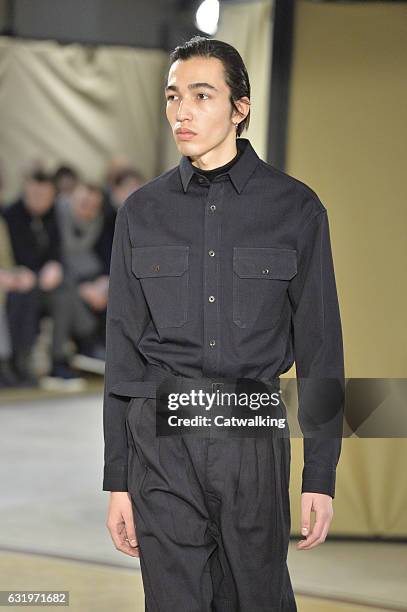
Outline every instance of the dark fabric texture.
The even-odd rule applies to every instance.
[[[16,264],[25,266],[34,272],[38,272],[47,262],[52,260],[61,262],[61,240],[57,222],[55,208],[53,207],[42,216],[32,216],[24,204],[24,200],[20,198],[14,203],[4,209],[3,214],[8,226],[13,251]]]
[[[66,344],[73,332],[82,337],[89,334],[96,328],[98,321],[96,317],[90,310],[77,293],[76,288],[64,282],[56,288],[50,291],[43,291],[37,286],[31,290],[23,293],[19,292],[8,292],[6,304],[11,339],[14,353],[18,354],[22,352],[31,351],[40,329],[40,320],[42,316],[47,315],[51,317],[53,323],[51,349],[51,358],[53,362],[62,361],[67,357]]]
[[[107,317],[107,343],[104,403],[105,460],[103,490],[127,491],[128,447],[125,420],[129,399],[111,395],[112,387],[121,381],[142,381],[147,364],[154,364],[187,377],[215,376],[244,377],[272,380],[285,372],[296,362],[299,400],[299,422],[303,425],[307,385],[303,379],[332,377],[344,388],[342,332],[331,249],[327,210],[310,187],[260,159],[248,139],[240,138],[236,140],[240,156],[227,172],[221,172],[211,182],[194,167],[188,157],[183,156],[178,165],[146,184],[129,196],[118,212],[113,243]],[[338,418],[337,437],[316,439],[304,437],[304,463],[302,491],[325,493],[334,497],[336,468],[341,450],[342,432]]]
[[[129,446],[128,486],[131,497],[140,550],[140,558],[145,596],[145,609],[151,612],[177,612],[182,609],[191,612],[268,612],[297,610],[287,565],[287,554],[291,521],[288,489],[290,468],[290,439],[281,437],[243,438],[230,437],[219,439],[212,437],[177,436],[161,437],[155,435],[155,399],[135,397],[130,401],[126,424]]]
[[[196,170],[200,175],[206,177],[211,181],[218,175],[227,171],[236,163],[239,158],[241,154],[241,150],[239,148],[234,158],[225,164],[217,168],[206,170],[200,168],[196,168]]]

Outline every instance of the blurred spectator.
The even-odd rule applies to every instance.
[[[24,184],[29,181],[32,176],[37,173],[42,173],[46,174],[47,173],[45,161],[40,157],[32,158],[25,160],[22,164],[22,175]]]
[[[115,208],[119,208],[130,194],[144,184],[145,180],[141,173],[136,168],[128,168],[120,171],[114,178],[111,188],[111,203]]]
[[[52,363],[50,378],[78,387],[85,382],[77,377],[67,365],[65,350],[67,319],[69,314],[66,297],[67,290],[64,284],[64,275],[61,261],[60,238],[56,217],[54,203],[56,192],[52,177],[41,171],[34,171],[25,181],[23,193],[16,202],[6,208],[3,214],[8,226],[14,257],[16,264],[25,268],[25,291],[9,291],[7,298],[7,311],[9,320],[13,354],[13,365],[22,383],[31,384],[38,383],[31,369],[31,358],[32,350],[39,328],[40,316],[47,314],[52,318],[53,326],[51,357]]]
[[[23,279],[25,273],[19,274],[15,266],[7,225],[0,216],[0,388],[14,386],[18,386],[18,378],[14,372],[11,361],[12,355],[12,349],[8,318],[6,308],[6,292],[15,289],[24,284]]]
[[[3,207],[4,201],[4,195],[3,197],[4,191],[4,176],[2,168],[2,166],[0,163],[0,211]]]
[[[105,203],[102,189],[95,185],[87,183],[78,185],[74,190],[70,199],[65,201],[59,200],[57,204],[58,222],[62,240],[63,262],[67,281],[75,290],[70,296],[73,318],[71,334],[78,347],[79,359],[75,358],[71,362],[78,366],[101,372],[99,361],[104,360],[106,313],[111,251],[116,212],[110,205]]]
[[[131,163],[126,157],[116,157],[111,159],[107,167],[105,175],[105,182],[103,190],[105,196],[105,200],[112,206],[117,209],[121,205],[120,202],[123,202],[123,193],[118,193],[127,189],[123,184],[123,182],[131,181],[127,174],[130,170],[134,175],[131,179],[133,182],[135,178],[139,187],[145,182],[142,175]],[[129,186],[130,192],[133,190],[131,185]],[[118,191],[117,187],[121,184],[122,184]],[[113,194],[116,190],[116,195]]]
[[[111,159],[107,166],[105,177],[105,187],[109,194],[117,176],[122,172],[126,170],[131,167],[131,163],[128,159],[123,156],[118,156]]]
[[[79,182],[79,175],[72,167],[64,165],[60,165],[54,174],[54,182],[56,187],[57,195],[65,197],[70,197],[75,189]]]

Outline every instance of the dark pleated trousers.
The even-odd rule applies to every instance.
[[[130,401],[126,422],[129,445],[128,488],[132,501],[133,513],[140,550],[140,563],[145,596],[145,610],[151,612],[273,612],[297,609],[287,565],[287,555],[291,521],[288,489],[291,457],[290,438],[277,436],[245,437],[228,434],[223,437],[187,435],[156,436],[156,399],[136,397]]]

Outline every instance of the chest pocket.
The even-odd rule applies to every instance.
[[[137,278],[139,278],[154,322],[157,328],[176,327],[184,325],[188,321],[189,307],[189,245],[166,245],[164,246],[141,246],[132,248],[132,271]]]
[[[288,298],[287,293],[289,282],[297,273],[297,255],[296,250],[283,248],[269,247],[234,247],[233,252],[233,322],[240,328],[269,329],[277,324],[282,314]]]

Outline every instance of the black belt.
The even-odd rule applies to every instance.
[[[168,388],[169,384],[173,390],[179,392],[186,392],[199,389],[210,393],[221,392],[232,392],[238,389],[242,389],[260,392],[280,391],[280,379],[279,377],[268,380],[244,377],[239,378],[221,377],[187,377],[168,371],[161,367],[152,364],[148,364],[144,374],[143,381],[120,381],[112,386],[110,393],[121,396],[130,397],[157,398],[157,391],[162,386]]]

